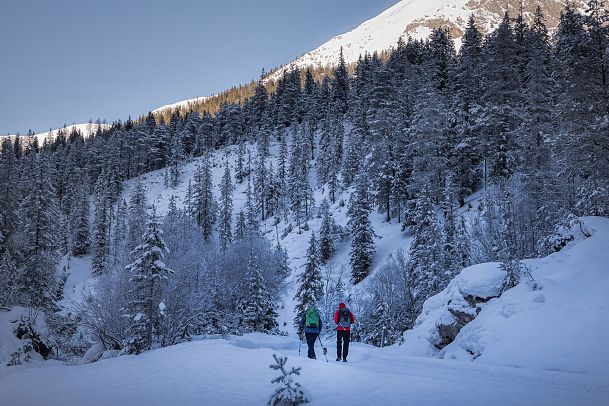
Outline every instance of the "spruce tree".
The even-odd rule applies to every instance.
[[[89,219],[89,202],[86,190],[86,186],[82,183],[77,189],[74,194],[75,202],[74,200],[70,215],[70,219],[72,234],[71,238],[72,242],[71,253],[75,256],[80,256],[88,253],[90,244]]]
[[[319,255],[321,263],[326,263],[331,257],[335,250],[334,243],[334,230],[336,226],[334,220],[330,214],[328,201],[324,200],[321,205],[320,209],[322,220],[320,228]]]
[[[159,285],[174,272],[164,264],[165,254],[170,252],[162,237],[161,225],[157,220],[155,207],[153,206],[146,230],[142,237],[142,243],[136,247],[133,253],[135,261],[127,266],[126,270],[130,275],[130,282],[133,286],[130,292],[131,298],[124,315],[131,321],[128,331],[128,338],[125,343],[131,353],[139,353],[151,349],[153,340],[154,327],[158,322],[160,317],[162,298],[159,297]]]
[[[342,114],[346,113],[348,109],[349,80],[347,68],[344,58],[342,46],[341,47],[338,64],[334,72],[334,77],[332,83],[332,99],[337,107],[337,111]]]
[[[408,264],[409,272],[417,278],[419,289],[419,294],[424,300],[442,290],[449,279],[443,270],[444,258],[442,249],[443,239],[441,230],[439,226],[431,194],[431,190],[429,186],[425,186],[416,200],[415,214],[414,221],[415,225],[411,228],[414,239],[409,249],[410,257]]]
[[[252,255],[249,259],[248,264],[248,275],[246,279],[247,293],[240,304],[241,321],[247,332],[259,332],[268,333],[277,328],[275,305],[270,294],[267,289],[267,285],[262,276],[258,258]]]
[[[213,232],[213,227],[216,220],[217,208],[215,200],[213,196],[213,187],[212,180],[211,165],[209,153],[207,153],[197,170],[194,177],[193,194],[193,215],[197,224],[200,228],[205,241],[209,241]]]
[[[368,190],[367,178],[364,174],[360,174],[356,180],[356,188],[350,199],[348,213],[349,219],[348,226],[353,236],[351,245],[350,260],[352,275],[352,279],[355,284],[360,282],[369,274],[375,252],[375,248],[374,239],[375,235],[369,217],[371,211]]]
[[[104,186],[104,172],[98,179],[95,189],[94,225],[94,231],[93,238],[94,246],[92,264],[93,272],[99,276],[108,269],[109,249],[109,232],[111,219],[109,215],[110,207],[110,203],[106,194],[106,190]]]
[[[297,281],[298,289],[294,299],[296,301],[294,325],[300,336],[303,331],[300,321],[301,317],[309,307],[316,306],[323,293],[322,273],[320,269],[317,248],[317,244],[314,233],[312,233],[307,252],[307,260],[305,264],[305,268],[299,276]]]
[[[23,256],[19,281],[19,286],[23,302],[28,307],[44,310],[54,310],[54,294],[56,285],[55,270],[58,260],[58,252],[59,244],[56,233],[58,226],[57,222],[59,215],[54,189],[51,180],[51,171],[46,153],[40,153],[32,159],[32,163],[29,189],[22,202],[19,209],[19,226],[22,240]]]
[[[226,161],[224,174],[221,181],[220,190],[219,221],[218,229],[221,247],[226,248],[232,241],[232,216],[233,204],[232,193],[234,189],[234,186],[232,182],[228,161]]]

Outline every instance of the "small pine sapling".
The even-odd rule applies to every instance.
[[[287,362],[288,357],[281,357],[276,354],[272,354],[276,363],[269,366],[272,370],[279,370],[282,374],[270,382],[274,383],[278,383],[279,385],[275,390],[268,402],[268,405],[273,406],[295,406],[310,402],[311,400],[311,396],[308,390],[293,380],[293,375],[300,375],[301,367],[293,368],[287,372],[285,365]]]

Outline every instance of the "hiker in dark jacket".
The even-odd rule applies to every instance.
[[[312,359],[316,359],[316,355],[314,349],[314,345],[317,338],[321,331],[322,327],[322,322],[318,311],[315,307],[311,307],[301,316],[301,326],[303,326],[306,340],[308,348],[308,358]]]
[[[340,303],[339,306],[334,315],[334,320],[337,326],[337,356],[336,361],[340,361],[342,356],[343,363],[347,361],[350,337],[350,326],[356,322],[354,314],[348,309],[344,303]]]

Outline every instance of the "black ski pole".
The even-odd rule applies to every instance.
[[[299,358],[301,355],[302,339],[302,338],[299,334]]]
[[[322,346],[323,353],[327,362],[329,362],[327,356],[327,348],[324,347],[322,342],[321,339],[321,334],[318,334],[318,338],[321,346]]]

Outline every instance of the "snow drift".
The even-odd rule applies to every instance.
[[[609,377],[609,350],[606,344],[606,334],[609,321],[609,219],[596,217],[582,218],[583,228],[591,236],[587,239],[579,228],[571,230],[576,239],[560,251],[545,258],[524,261],[533,279],[524,277],[519,285],[499,297],[499,288],[504,276],[497,263],[480,264],[464,269],[443,291],[427,300],[413,330],[406,332],[400,351],[407,355],[432,356],[447,359],[471,360],[482,363],[559,371],[603,374]],[[472,316],[473,320],[462,327],[452,342],[442,347],[441,327],[458,324],[460,318],[468,318],[463,314]]]

